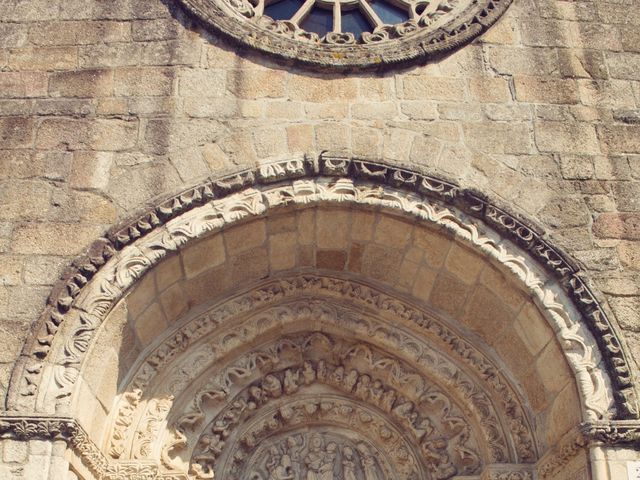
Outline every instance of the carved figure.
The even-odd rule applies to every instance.
[[[329,442],[326,447],[325,452],[323,458],[323,462],[321,466],[319,471],[320,475],[319,480],[334,480],[334,470],[335,462],[337,455],[337,444],[334,442]]]
[[[299,373],[296,369],[295,373],[292,369],[287,369],[285,373],[284,382],[284,390],[287,395],[294,394],[298,389]]]
[[[303,380],[305,385],[310,385],[315,381],[316,377],[316,373],[313,364],[309,361],[305,361],[303,365],[303,372],[302,370]]]
[[[356,476],[356,461],[354,455],[353,449],[349,446],[345,446],[342,451],[342,457],[343,479],[346,480],[358,480]]]
[[[325,480],[326,477],[321,476],[321,468],[323,467],[324,453],[322,450],[323,444],[322,437],[315,435],[310,439],[309,451],[305,459],[305,464],[307,468],[307,473],[306,480]]]
[[[281,456],[279,461],[276,467],[271,471],[269,476],[269,480],[294,480],[294,473],[292,468],[291,461],[289,455],[285,454]]]
[[[376,461],[369,449],[364,443],[361,443],[356,446],[361,455],[361,462],[365,480],[383,480],[378,476],[378,471],[376,467]]]
[[[279,379],[273,375],[270,374],[265,377],[262,387],[271,397],[275,398],[279,398],[282,394],[282,385]]]

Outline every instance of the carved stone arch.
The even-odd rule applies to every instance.
[[[157,458],[123,458],[112,450],[114,426],[135,414],[138,403],[145,402],[145,412],[160,412],[150,434],[152,443],[165,426],[172,399],[153,397],[145,382],[182,353],[207,355],[206,349],[195,350],[192,341],[233,320],[233,314],[281,308],[293,294],[306,301],[330,297],[353,313],[374,310],[391,325],[405,323],[409,332],[436,340],[456,354],[455,367],[475,377],[486,391],[513,392],[516,403],[495,404],[506,420],[508,435],[529,430],[536,453],[529,461],[516,454],[497,466],[484,461],[483,479],[496,472],[511,472],[523,479],[532,474],[551,479],[565,464],[592,443],[634,442],[638,414],[634,381],[621,338],[576,267],[530,224],[478,196],[441,179],[379,163],[325,154],[317,158],[303,158],[267,164],[220,179],[212,179],[164,202],[96,242],[85,257],[78,259],[51,295],[49,305],[27,341],[12,376],[6,407],[15,417],[6,416],[0,426],[1,434],[18,438],[65,438],[77,459],[71,462],[78,475],[88,478],[188,478],[189,471],[167,471]],[[559,386],[541,367],[553,365],[566,374]],[[558,418],[564,430],[549,435],[545,430]],[[342,219],[341,228],[331,232],[331,214]],[[100,365],[110,366],[99,378],[92,378]],[[241,329],[227,340],[243,343]],[[222,245],[223,259],[215,257],[215,244]],[[132,348],[125,348],[125,335],[133,335]],[[252,250],[241,246],[253,243],[257,234],[262,235]],[[312,240],[300,237],[307,227]],[[354,338],[363,334],[353,327]]]

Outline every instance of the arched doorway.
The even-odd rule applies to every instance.
[[[637,411],[631,375],[618,334],[573,266],[526,223],[478,196],[436,178],[373,162],[323,155],[318,159],[298,159],[273,163],[200,185],[171,199],[98,242],[52,296],[52,303],[27,345],[13,376],[7,407],[18,414],[6,431],[15,431],[19,422],[59,422],[25,438],[58,437],[70,443],[66,458],[79,478],[371,479],[532,478],[602,478],[596,444],[629,442]]]

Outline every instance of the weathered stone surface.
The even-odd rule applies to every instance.
[[[335,75],[276,63],[259,54],[247,52],[206,29],[173,1],[15,1],[2,4],[0,77],[0,392],[3,396],[26,337],[47,303],[52,287],[77,255],[112,228],[152,207],[191,209],[189,194],[170,205],[164,200],[206,179],[252,167],[261,159],[317,158],[320,151],[339,150],[347,156],[379,160],[450,179],[529,221],[574,261],[615,320],[633,369],[639,362],[640,207],[640,66],[638,52],[640,18],[633,2],[515,1],[505,17],[475,42],[425,65]],[[544,449],[581,421],[576,376],[569,369],[540,301],[514,285],[508,271],[451,241],[448,226],[436,231],[382,213],[383,207],[347,209],[338,194],[328,210],[325,204],[281,207],[291,215],[269,216],[203,238],[179,254],[172,249],[161,263],[133,284],[126,299],[101,325],[100,355],[96,345],[81,392],[82,418],[102,448],[103,423],[114,419],[113,398],[132,368],[164,331],[172,332],[212,303],[233,299],[248,285],[299,274],[312,277],[320,271],[394,293],[386,304],[374,293],[354,307],[365,287],[337,286],[321,302],[326,307],[349,303],[350,313],[331,325],[315,310],[293,327],[289,311],[279,311],[278,326],[261,325],[251,339],[234,323],[223,340],[213,339],[210,346],[237,345],[244,353],[303,327],[337,338],[341,335],[386,346],[388,357],[411,356],[414,346],[392,344],[401,324],[406,331],[419,331],[397,302],[406,298],[439,315],[468,341],[480,347],[517,387]],[[69,456],[64,442],[26,443],[2,440],[0,478],[67,478]],[[154,392],[164,392],[204,361],[178,344],[188,356],[165,368]],[[362,323],[371,310],[390,319],[384,328],[365,330]],[[112,272],[115,279],[145,271],[145,260],[137,256],[129,267]],[[245,215],[258,205],[241,204],[209,220]],[[59,288],[70,293],[92,279],[90,270]],[[454,358],[459,341],[451,337],[446,345],[428,344]],[[429,385],[449,384],[449,396],[456,385],[467,385],[464,378],[429,380]],[[394,373],[389,368],[370,377],[390,383]],[[66,376],[47,369],[47,382],[65,381]],[[59,340],[55,352],[85,345]],[[127,234],[134,238],[145,231],[147,218]],[[460,362],[460,372],[471,372],[471,353]],[[301,309],[310,309],[319,297],[306,295]],[[298,195],[305,191],[305,178],[290,186]],[[144,442],[146,413],[140,411],[140,439]],[[255,294],[261,300],[281,294],[275,289]],[[499,408],[503,393],[493,392],[491,404]],[[51,412],[66,396],[42,405]],[[411,435],[415,425],[401,423],[403,435]],[[491,425],[518,425],[505,416]],[[142,251],[146,259],[158,253],[154,245]],[[49,329],[67,333],[69,322]],[[457,474],[481,478],[480,471]],[[332,188],[336,181],[327,177],[324,187]],[[387,194],[378,188],[369,199]],[[437,216],[445,201],[428,214]],[[161,223],[166,213],[153,210]],[[491,390],[487,382],[475,391]]]

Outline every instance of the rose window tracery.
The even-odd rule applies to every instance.
[[[311,66],[334,67],[345,69],[368,67],[379,68],[420,59],[429,59],[457,48],[468,42],[492,25],[507,8],[511,0],[180,0],[185,7],[208,25],[247,46],[261,50],[286,60]]]

